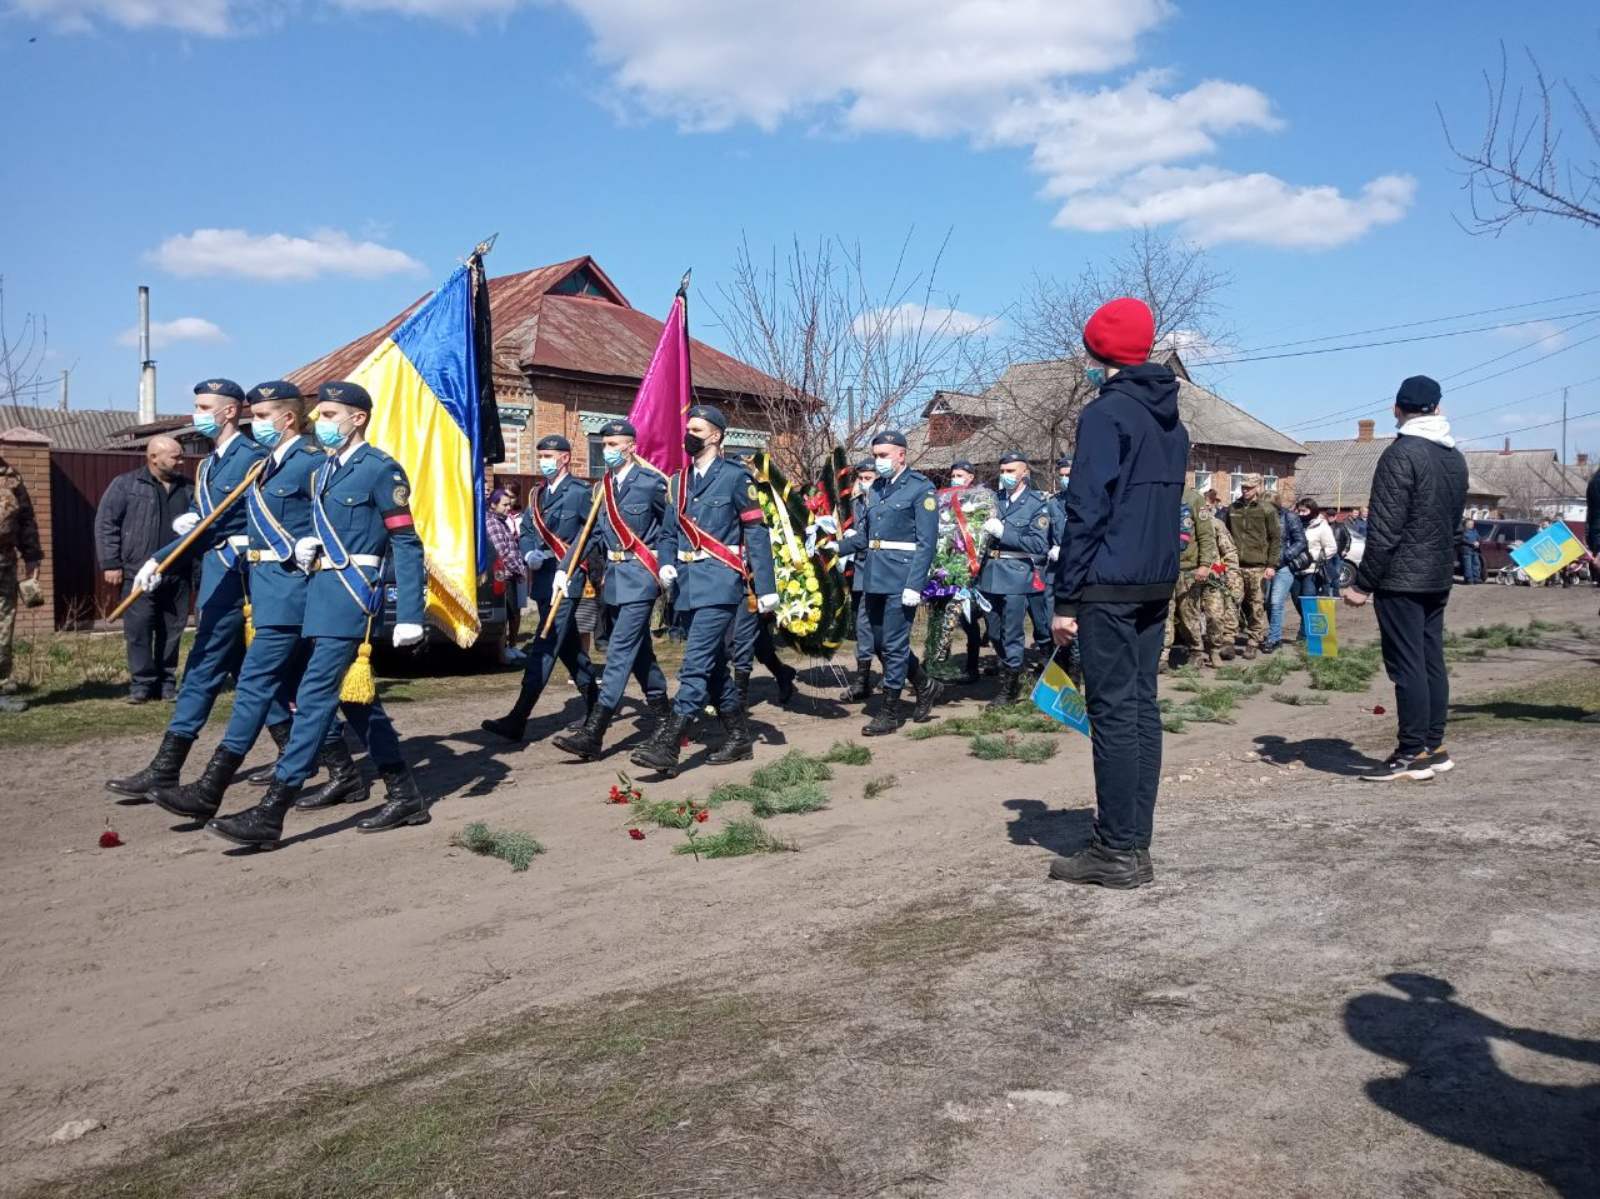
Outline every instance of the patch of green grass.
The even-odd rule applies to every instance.
[[[874,799],[886,793],[897,785],[898,780],[896,775],[891,774],[881,776],[868,780],[863,789],[863,796],[867,799]]]
[[[1564,627],[1558,624],[1534,619],[1526,626],[1519,627],[1504,623],[1476,627],[1466,630],[1461,636],[1463,641],[1472,642],[1479,649],[1537,648],[1543,644],[1543,634]],[[1451,639],[1447,637],[1447,646]]]
[[[1040,711],[1029,702],[994,710],[986,709],[974,716],[949,717],[911,729],[908,735],[911,740],[922,740],[942,736],[971,736],[977,734],[995,734],[1007,732],[1040,733],[1059,733],[1064,727]]]
[[[1281,651],[1271,656],[1248,664],[1227,664],[1218,668],[1215,675],[1218,681],[1234,682],[1249,685],[1279,685],[1291,674],[1304,668],[1304,659],[1291,653]]]
[[[824,762],[853,766],[862,766],[870,763],[872,759],[872,752],[869,748],[855,741],[835,741],[827,753],[821,757]]]
[[[1187,722],[1184,717],[1175,710],[1163,713],[1161,723],[1164,732],[1174,734],[1184,733],[1187,729]]]
[[[1331,701],[1327,695],[1311,692],[1298,692],[1294,693],[1274,692],[1271,697],[1273,701],[1291,706],[1325,706]]]
[[[1357,693],[1366,691],[1381,667],[1381,651],[1378,643],[1374,642],[1347,650],[1332,658],[1310,657],[1306,659],[1313,690]]]
[[[751,810],[755,816],[764,817],[781,814],[807,813],[827,807],[829,800],[826,790],[816,782],[800,782],[775,791],[761,791],[751,804]]]
[[[983,760],[1015,760],[1030,764],[1038,764],[1051,758],[1058,752],[1060,743],[1053,739],[1020,737],[1013,733],[999,734],[977,734],[970,739],[970,754]]]
[[[698,837],[693,845],[686,843],[674,847],[675,854],[690,854],[696,852],[703,858],[724,858],[767,853],[794,852],[799,848],[793,842],[769,832],[759,820],[740,818],[730,821],[716,832]]]
[[[1452,704],[1449,725],[1450,734],[1466,730],[1487,731],[1496,727],[1526,727],[1571,728],[1586,716],[1600,712],[1600,673],[1590,665],[1578,669],[1548,676],[1524,685],[1471,695]]]
[[[753,803],[763,794],[762,790],[747,783],[726,782],[718,785],[712,790],[707,798],[707,804],[711,807],[718,807],[726,803],[742,802]]]
[[[484,822],[472,822],[451,838],[451,844],[478,854],[495,857],[507,862],[515,872],[526,871],[534,857],[545,852],[545,846],[529,834],[518,830],[492,828]]]
[[[778,760],[755,771],[750,780],[751,786],[763,791],[780,791],[795,784],[832,779],[832,770],[823,758],[797,750],[791,750]]]

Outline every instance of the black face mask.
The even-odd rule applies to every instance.
[[[697,457],[706,447],[706,443],[703,438],[692,433],[686,432],[684,438],[684,447],[690,457]]]

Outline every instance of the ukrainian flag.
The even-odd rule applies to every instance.
[[[1541,582],[1555,574],[1566,566],[1584,557],[1586,552],[1582,544],[1564,522],[1557,522],[1511,551],[1512,561],[1524,571],[1532,582]]]
[[[1043,713],[1086,736],[1091,735],[1084,698],[1073,683],[1060,660],[1064,656],[1058,650],[1047,663],[1035,685],[1032,695],[1033,704]]]
[[[1300,598],[1307,652],[1310,656],[1331,658],[1338,656],[1338,643],[1335,614],[1338,600],[1330,597],[1305,596]]]
[[[367,439],[403,464],[411,484],[410,509],[426,553],[427,615],[462,647],[470,646],[479,635],[478,585],[486,543],[484,528],[483,463],[480,447],[479,388],[474,336],[474,285],[468,265],[461,266],[348,376],[374,397]]]

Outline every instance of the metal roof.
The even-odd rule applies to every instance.
[[[129,448],[132,439],[189,425],[192,418],[186,415],[159,418],[154,426],[141,426],[137,412],[132,410],[62,409],[0,403],[0,429],[25,428],[47,437],[53,450],[95,450]]]
[[[1381,454],[1395,440],[1392,436],[1366,440],[1354,439],[1311,441],[1306,442],[1307,455],[1298,466],[1295,477],[1295,491],[1298,496],[1313,498],[1325,507],[1340,508],[1363,507],[1369,505],[1372,480]],[[1493,502],[1505,494],[1475,468],[1472,454],[1468,452],[1468,497]]]
[[[1553,448],[1504,451],[1465,450],[1470,472],[1493,487],[1497,495],[1526,504],[1565,499],[1580,499],[1585,496],[1588,474],[1574,467],[1561,465]]]

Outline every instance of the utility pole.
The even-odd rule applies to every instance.
[[[1567,405],[1568,393],[1568,388],[1563,387],[1562,437],[1561,450],[1561,465],[1566,466],[1567,450],[1567,423],[1568,409]]]
[[[59,409],[64,412],[69,410],[69,383],[70,369],[63,369],[60,382]]]
[[[149,424],[155,422],[157,405],[156,394],[156,376],[155,363],[150,356],[150,329],[149,286],[139,286],[138,291],[139,321],[139,345],[141,360],[139,389],[138,416],[140,424]]]

